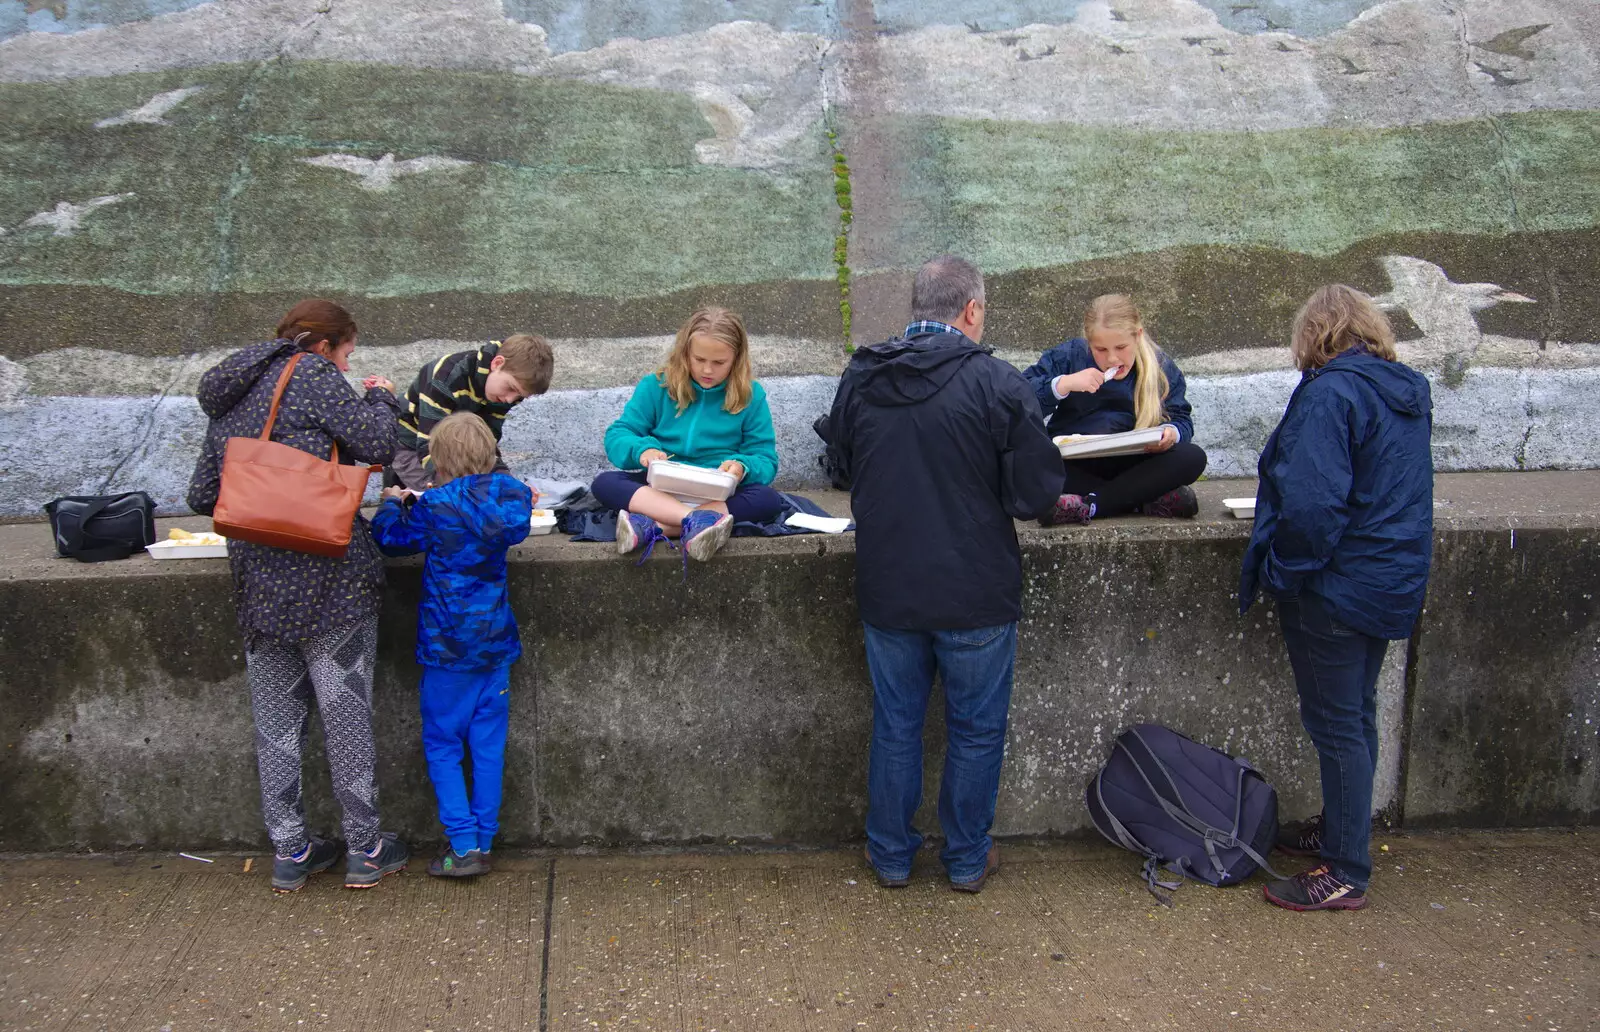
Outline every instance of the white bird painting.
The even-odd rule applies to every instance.
[[[140,124],[155,125],[172,125],[163,117],[169,112],[188,98],[207,89],[202,85],[172,90],[158,94],[141,106],[106,118],[94,123],[95,128],[107,128],[116,126]]]
[[[1514,292],[1492,283],[1453,283],[1440,266],[1419,258],[1391,255],[1380,259],[1392,283],[1392,290],[1373,299],[1381,308],[1406,311],[1419,329],[1427,336],[1459,341],[1472,341],[1482,335],[1474,314],[1501,303],[1534,303],[1535,299]]]
[[[79,204],[63,201],[57,203],[52,210],[38,213],[21,223],[21,227],[52,227],[54,237],[68,237],[81,227],[82,219],[91,212],[102,207],[121,203],[132,198],[136,195],[132,192],[96,197]]]
[[[396,162],[393,153],[387,153],[377,160],[341,153],[336,153],[300,159],[303,163],[350,173],[359,177],[358,187],[371,191],[385,191],[391,189],[396,179],[403,176],[443,171],[455,171],[471,166],[473,162],[432,155]]]

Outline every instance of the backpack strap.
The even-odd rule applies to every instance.
[[[1128,754],[1133,765],[1165,813],[1199,838],[1219,878],[1225,875],[1226,869],[1215,851],[1218,845],[1227,848],[1240,845],[1234,833],[1209,825],[1190,812],[1182,801],[1182,796],[1170,771],[1135,728],[1129,728],[1128,733],[1138,740],[1153,764],[1165,779],[1179,801],[1179,805],[1172,804],[1155,786],[1132,751],[1119,739],[1116,744]],[[1255,860],[1254,852],[1245,847]],[[1239,791],[1242,798],[1242,786]]]

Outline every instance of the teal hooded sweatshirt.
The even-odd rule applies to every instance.
[[[654,447],[680,462],[713,469],[728,459],[739,461],[747,470],[743,483],[771,484],[779,468],[775,435],[766,391],[760,382],[752,382],[751,400],[739,414],[725,411],[726,383],[707,389],[691,381],[696,398],[680,415],[660,376],[652,373],[641,380],[620,416],[608,427],[603,440],[608,460],[620,470],[641,469],[640,454]]]

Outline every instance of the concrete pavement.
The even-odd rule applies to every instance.
[[[369,893],[346,892],[333,875],[317,875],[300,894],[278,897],[267,889],[267,856],[215,855],[211,865],[162,852],[93,857],[0,858],[0,1027],[15,1030],[363,1029],[1002,1030],[1121,1027],[1147,1029],[1594,1029],[1600,1025],[1600,831],[1379,837],[1372,905],[1360,913],[1290,914],[1262,903],[1259,878],[1234,889],[1184,885],[1172,910],[1156,906],[1138,879],[1136,858],[1096,842],[1004,846],[1004,866],[979,897],[949,892],[929,852],[906,891],[878,890],[854,851],[621,854],[532,853],[501,857],[494,873],[471,883],[447,883],[424,876],[421,863]]]

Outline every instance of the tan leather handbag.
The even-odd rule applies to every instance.
[[[278,380],[264,428],[258,438],[236,437],[228,439],[223,458],[219,495],[213,511],[213,529],[225,537],[335,558],[344,558],[351,538],[353,522],[371,473],[381,471],[382,466],[340,465],[335,442],[329,461],[269,439],[286,385],[304,352],[291,357]]]

